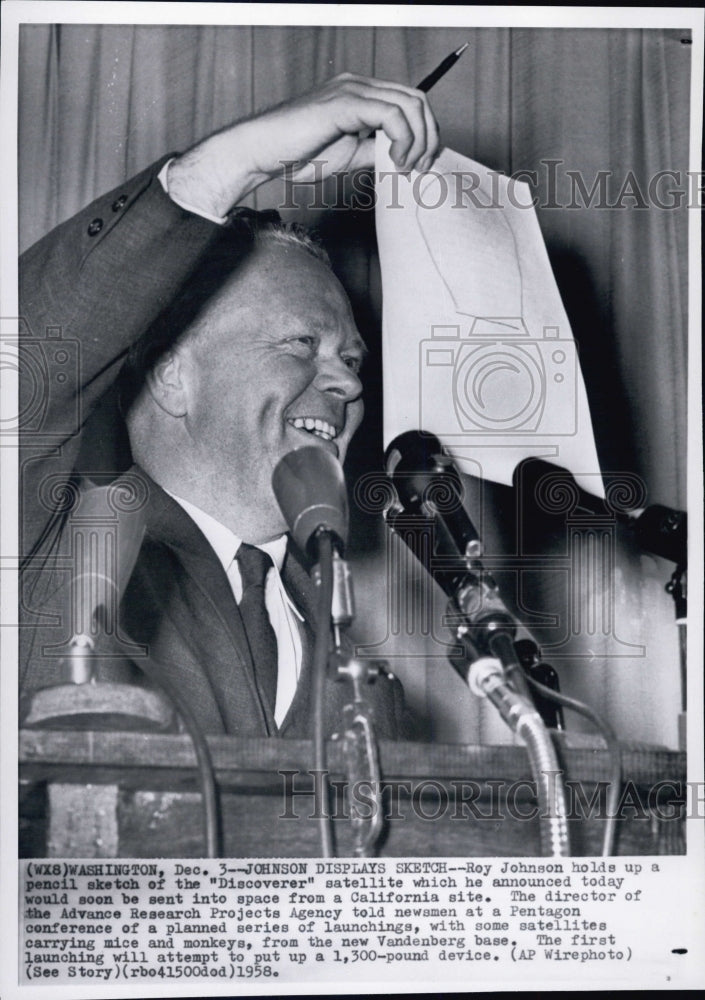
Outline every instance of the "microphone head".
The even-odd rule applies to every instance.
[[[444,518],[457,521],[461,513],[464,491],[459,474],[450,456],[446,454],[439,439],[432,434],[420,431],[409,431],[400,435],[388,446],[385,456],[385,470],[395,489],[402,507],[408,510],[421,510],[432,516],[434,511],[443,512]],[[468,522],[467,516],[463,514],[462,523]],[[455,527],[461,529],[459,522]]]
[[[614,513],[600,497],[591,494],[579,486],[572,472],[568,469],[538,457],[530,457],[521,461],[514,470],[512,480],[514,488],[519,491],[522,508],[527,511],[555,517],[560,516],[564,517],[579,508],[599,517],[614,516]]]
[[[435,435],[422,431],[415,430],[405,432],[397,436],[388,446],[385,453],[385,470],[392,479],[397,471],[406,473],[411,472],[416,473],[434,470],[436,463],[436,456],[443,454],[443,448],[441,443]]]
[[[341,464],[331,453],[317,446],[304,446],[285,455],[278,463],[273,472],[272,485],[274,493],[292,536],[303,552],[307,552],[312,539],[320,528],[334,534],[342,548],[347,543],[349,518],[347,493]]]

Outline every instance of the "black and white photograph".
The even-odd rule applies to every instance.
[[[184,996],[550,988],[692,988],[703,981],[703,859],[701,273],[703,9],[430,7],[396,5],[3,3],[2,410],[2,916],[15,935],[4,946],[3,996],[53,986],[56,996]]]

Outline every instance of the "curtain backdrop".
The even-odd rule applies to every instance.
[[[659,171],[680,171],[681,179],[664,179],[655,193],[668,205],[668,187],[686,189],[689,109],[690,51],[685,32],[654,30],[321,28],[33,25],[21,27],[19,144],[20,238],[23,249],[104,191],[116,186],[168,150],[179,151],[228,122],[300,93],[343,70],[414,84],[424,77],[446,54],[467,39],[469,50],[430,96],[446,145],[503,172],[534,171],[539,220],[579,349],[603,470],[637,473],[648,486],[650,501],[686,507],[687,207],[669,208],[639,201]],[[645,658],[620,661],[619,670],[596,645],[585,663],[565,669],[566,689],[585,695],[630,737],[675,743],[677,648],[670,599],[661,593],[670,565],[634,555],[612,596],[623,611],[623,638],[647,645]],[[373,212],[297,212],[298,216],[321,227],[375,353],[379,338],[380,286],[375,254]],[[438,738],[472,738],[490,724],[444,663],[425,669],[417,646],[402,669],[411,697]],[[378,582],[382,542],[378,524],[361,518],[358,532],[362,635],[375,636],[375,606],[387,602]],[[356,472],[377,467],[380,446],[378,377],[372,372],[366,429],[351,459]],[[577,171],[588,193],[603,170],[608,204],[622,192],[621,207],[607,208],[597,189],[590,206],[575,199]],[[282,204],[284,188],[276,182],[250,197],[256,208]]]

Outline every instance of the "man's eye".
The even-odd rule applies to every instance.
[[[347,367],[356,374],[358,374],[362,367],[362,358],[358,356],[350,356],[343,359]]]
[[[312,335],[305,334],[291,338],[290,343],[300,344],[307,348],[312,349],[316,347],[316,338]]]

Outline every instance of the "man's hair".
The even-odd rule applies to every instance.
[[[269,244],[274,244],[289,248],[304,250],[331,269],[331,262],[326,250],[312,231],[297,223],[284,223],[276,211],[255,212],[247,209],[240,209],[238,216],[234,215],[227,225],[244,225],[251,231],[255,248]]]
[[[198,319],[225,284],[232,279],[256,250],[269,246],[279,246],[306,252],[331,270],[331,263],[326,251],[313,233],[297,223],[284,223],[275,210],[258,212],[248,208],[239,208],[229,215],[227,223],[220,227],[206,250],[171,301],[129,350],[119,378],[120,409],[125,416],[142,389],[147,375],[161,357]]]

